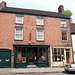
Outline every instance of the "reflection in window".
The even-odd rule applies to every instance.
[[[45,48],[39,48],[38,53],[38,62],[46,62],[46,52]]]
[[[52,51],[52,58],[54,62],[60,62],[64,60],[64,49],[58,48],[53,48]]]
[[[18,47],[17,52],[16,62],[26,62],[26,52],[25,48],[19,48]]]

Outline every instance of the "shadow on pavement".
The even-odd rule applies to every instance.
[[[75,75],[75,72],[71,72],[67,71],[69,72],[63,71],[63,73],[68,74],[74,74]]]

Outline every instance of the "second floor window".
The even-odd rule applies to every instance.
[[[16,23],[24,24],[23,23],[23,16],[16,16]]]
[[[44,30],[37,30],[37,40],[42,41],[44,41]]]
[[[61,21],[61,27],[67,27],[66,22],[67,21]]]
[[[15,40],[23,40],[23,29],[21,28],[16,28],[15,31]]]
[[[67,32],[62,32],[62,40],[65,40],[63,41],[67,40]]]
[[[41,18],[37,18],[37,25],[43,25],[43,19]]]

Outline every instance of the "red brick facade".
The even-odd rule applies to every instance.
[[[69,41],[68,43],[64,43],[63,44],[62,39],[61,35],[62,37],[61,30],[62,28],[61,27],[60,18],[45,17],[44,18],[44,26],[37,26],[36,23],[36,18],[37,20],[36,16],[28,15],[24,15],[23,22],[25,24],[21,25],[15,24],[16,18],[16,14],[8,13],[0,13],[0,49],[8,49],[12,50],[13,53],[13,43],[28,44],[29,44],[29,36],[30,30],[32,35],[31,38],[32,36],[31,43],[32,44],[47,44],[54,45],[67,46],[67,45],[71,46],[71,40],[70,29],[69,20],[67,20],[67,28],[63,28],[66,29],[68,30],[68,41]],[[14,41],[15,37],[15,26],[21,26],[25,27],[23,29],[23,41]],[[37,32],[36,28],[38,27],[39,28],[44,28],[44,42],[39,42],[35,41],[37,40]],[[11,62],[12,60],[12,67],[13,65],[13,61],[14,59],[12,55],[11,59],[12,57]]]

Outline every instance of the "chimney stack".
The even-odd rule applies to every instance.
[[[64,6],[62,5],[61,4],[58,8],[58,13],[60,13],[64,14]]]
[[[6,2],[4,1],[1,2],[3,8],[7,7],[6,6]]]

